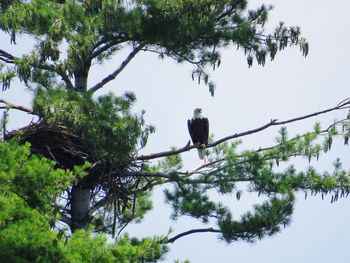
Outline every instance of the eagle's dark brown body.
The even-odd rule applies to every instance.
[[[203,117],[196,117],[194,116],[193,118],[188,120],[187,125],[188,123],[188,128],[193,144],[197,145],[199,155],[200,159],[204,159],[204,150],[208,143],[209,129],[209,122],[207,118]]]
[[[193,144],[207,145],[208,144],[209,126],[209,122],[207,118],[197,118],[195,119],[189,119],[188,122],[188,127],[189,131]]]

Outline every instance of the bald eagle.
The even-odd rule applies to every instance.
[[[189,133],[191,137],[193,144],[196,145],[198,151],[199,157],[199,158],[203,160],[204,158],[205,147],[206,147],[208,143],[209,127],[209,122],[207,118],[203,117],[201,113],[203,109],[197,108],[194,111],[193,117],[187,121]]]

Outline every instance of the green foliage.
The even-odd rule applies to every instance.
[[[172,155],[168,156],[161,161],[159,161],[157,167],[156,165],[156,169],[168,174],[175,173],[183,167],[182,159],[180,155],[178,154],[176,155]],[[170,149],[173,151],[177,150],[176,149],[174,146]]]
[[[49,230],[55,223],[58,218],[55,208],[55,199],[62,191],[66,187],[71,184],[73,176],[72,172],[55,169],[53,162],[30,154],[29,145],[18,146],[17,141],[13,140],[9,142],[0,142],[0,153],[2,157],[0,161],[0,182],[1,187],[0,196],[0,261],[7,262],[46,262],[50,261],[51,257],[57,257],[51,262],[58,262],[60,254],[53,245],[53,240],[56,236],[55,232]]]
[[[266,236],[272,235],[280,230],[280,225],[285,226],[289,224],[293,210],[293,198],[279,198],[273,197],[268,202],[264,202],[263,204],[254,206],[254,211],[243,214],[240,221],[236,221],[232,219],[232,215],[228,213],[223,214],[218,223],[222,232],[222,237],[227,243],[241,239],[251,242]]]
[[[177,1],[153,0],[111,1],[54,1],[34,0],[29,2],[25,1],[9,1],[2,7],[4,11],[0,16],[0,26],[3,31],[11,33],[11,41],[15,41],[16,34],[27,33],[36,36],[36,48],[29,56],[15,59],[18,76],[26,82],[30,80],[36,82],[32,76],[36,70],[48,71],[62,77],[62,75],[73,76],[88,75],[88,71],[94,60],[100,63],[108,59],[127,44],[133,47],[138,45],[143,46],[143,50],[158,53],[161,58],[167,56],[180,63],[185,62],[194,65],[192,77],[204,82],[209,88],[210,92],[214,94],[215,84],[211,81],[207,68],[212,66],[213,70],[221,65],[221,56],[219,48],[233,45],[245,52],[249,67],[255,61],[260,65],[264,65],[267,57],[273,60],[278,52],[290,45],[296,45],[300,47],[302,54],[306,56],[309,48],[306,40],[300,36],[300,29],[296,27],[287,27],[281,22],[272,33],[265,33],[264,27],[272,7],[263,5],[253,10],[247,10],[247,1],[218,0],[204,1],[182,0]],[[60,50],[62,42],[69,43],[65,59],[61,59]]]
[[[274,234],[290,223],[296,191],[332,196],[332,202],[349,194],[350,186],[349,172],[344,170],[340,160],[335,160],[333,172],[320,172],[311,166],[303,171],[298,171],[288,163],[292,157],[304,157],[310,163],[331,150],[335,137],[342,136],[348,145],[350,131],[349,116],[323,130],[318,122],[312,131],[290,138],[285,127],[281,128],[272,147],[240,151],[238,147],[242,141],[226,142],[205,150],[208,162],[193,170],[184,172],[182,159],[179,154],[170,155],[155,165],[136,158],[138,149],[146,146],[148,137],[156,129],[144,123],[144,112],[138,115],[132,114],[132,106],[135,102],[135,94],[129,93],[117,97],[110,94],[95,98],[91,94],[114,79],[141,50],[158,54],[160,58],[169,57],[179,63],[193,64],[192,80],[206,83],[212,95],[216,86],[210,78],[209,69],[215,70],[221,63],[220,49],[232,46],[244,52],[249,67],[256,63],[264,66],[267,59],[273,60],[279,52],[289,46],[298,46],[305,57],[310,50],[298,27],[289,27],[280,22],[272,32],[265,33],[265,24],[272,7],[262,4],[254,10],[248,10],[246,0],[99,0],[95,1],[51,0],[9,0],[0,2],[0,29],[10,35],[10,42],[15,43],[17,35],[28,34],[36,42],[29,53],[17,57],[0,49],[0,80],[3,90],[10,88],[11,81],[16,77],[34,92],[33,112],[54,128],[65,127],[71,134],[87,143],[91,163],[66,171],[57,168],[54,162],[31,153],[29,144],[20,145],[14,140],[0,143],[0,260],[20,262],[150,262],[161,259],[167,251],[165,244],[169,239],[164,237],[145,238],[140,240],[124,235],[111,244],[103,234],[92,234],[91,230],[77,230],[72,234],[63,229],[52,230],[59,220],[68,224],[72,200],[72,186],[87,187],[91,192],[90,208],[86,212],[86,217],[95,227],[94,231],[115,235],[118,227],[122,230],[129,222],[139,222],[152,207],[150,190],[157,185],[171,184],[165,191],[166,200],[173,208],[172,219],[190,215],[205,224],[215,224],[222,239],[228,242],[243,240],[250,242]],[[131,52],[115,71],[92,87],[87,84],[91,65],[105,62],[119,51],[131,47]],[[231,208],[220,202],[221,196],[228,196],[239,202],[245,190],[256,192],[266,200],[255,205],[253,209],[240,216],[232,213]],[[103,166],[97,174],[88,174],[87,168]],[[82,184],[87,177],[93,183]]]
[[[129,161],[131,155],[135,154],[137,144],[140,140],[145,143],[149,134],[155,130],[152,126],[147,126],[142,130],[144,124],[143,115],[138,116],[131,113],[130,109],[136,99],[133,93],[125,93],[125,95],[120,97],[116,97],[111,94],[102,96],[95,101],[90,94],[82,95],[73,91],[67,91],[60,89],[39,89],[34,99],[33,108],[35,113],[53,126],[65,125],[74,134],[86,141],[93,155],[91,160],[103,160],[108,163],[123,164]]]
[[[6,67],[4,65],[0,63],[0,82],[2,85],[2,90],[5,90],[10,88],[11,81],[16,77],[15,71],[14,73],[10,68],[3,69]]]
[[[265,236],[274,234],[290,223],[293,208],[295,192],[303,191],[312,195],[320,194],[322,198],[329,193],[332,202],[347,196],[350,192],[350,177],[349,172],[344,170],[339,159],[334,162],[334,173],[324,172],[319,172],[311,166],[304,171],[297,171],[293,165],[288,166],[282,171],[276,167],[283,163],[288,164],[291,157],[301,156],[306,158],[309,162],[313,159],[318,160],[325,149],[329,150],[329,146],[319,142],[322,137],[332,141],[334,137],[341,135],[338,128],[348,124],[348,120],[342,120],[324,130],[321,129],[320,124],[316,124],[313,132],[309,132],[289,138],[285,126],[280,130],[276,139],[277,145],[262,149],[237,152],[237,146],[242,142],[224,143],[209,150],[209,162],[191,172],[181,173],[176,176],[169,177],[170,181],[175,182],[173,186],[165,190],[166,201],[173,207],[172,217],[176,219],[181,216],[186,215],[196,218],[205,223],[217,224],[222,233],[221,238],[228,242],[240,240],[255,241]],[[268,198],[266,202],[255,205],[254,210],[244,213],[240,220],[236,220],[229,207],[225,206],[218,200],[216,195],[212,195],[213,190],[220,195],[235,196],[238,202],[243,192],[242,187],[247,187],[251,192],[255,192]]]
[[[55,168],[54,162],[30,153],[28,143],[20,147],[15,139],[8,142],[0,142],[0,153],[2,157],[0,161],[0,248],[0,262],[135,262],[139,260],[143,262],[152,262],[160,258],[167,250],[159,237],[151,238],[146,238],[142,240],[130,239],[126,236],[119,238],[116,244],[108,244],[106,235],[92,235],[90,230],[77,231],[66,240],[67,237],[64,230],[50,230],[59,218],[56,208],[55,200],[61,192],[71,184],[75,173],[82,173],[82,169],[76,169],[72,172]],[[150,206],[145,198],[140,207]]]
[[[7,193],[12,193],[23,199],[31,208],[35,208],[45,213],[52,211],[52,201],[66,188],[72,183],[73,177],[73,173],[59,169],[55,169],[55,163],[44,158],[31,155],[29,148],[29,143],[19,147],[16,140],[12,140],[6,143],[2,142],[0,144],[0,155],[2,156],[0,164],[0,179],[2,192]],[[49,220],[54,220],[54,217]]]
[[[149,239],[144,239],[140,240],[135,238],[130,238],[127,234],[117,240],[116,245],[114,250],[113,248],[113,254],[117,262],[125,263],[138,262],[154,262],[162,258],[162,257],[167,251],[167,247],[163,245],[159,245],[163,242],[164,237],[156,237]]]
[[[50,224],[45,217],[38,210],[32,209],[28,206],[22,198],[13,193],[8,192],[0,194],[0,206],[1,210],[0,215],[0,248],[0,261],[5,262],[31,262],[35,261],[40,262],[48,262],[51,256],[58,252],[53,245],[53,241],[56,235],[54,232],[49,231]],[[59,254],[56,255],[59,259]],[[58,262],[57,260],[52,262]]]
[[[113,262],[114,258],[111,249],[111,245],[107,245],[107,238],[102,235],[98,235],[92,238],[91,232],[84,230],[80,230],[75,232],[73,236],[68,240],[64,248],[67,251],[66,256],[66,261],[74,263],[83,262],[101,262],[105,263],[109,262]]]

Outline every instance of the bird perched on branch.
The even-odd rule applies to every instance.
[[[187,121],[189,133],[191,137],[193,144],[196,145],[200,159],[203,160],[204,158],[205,149],[208,144],[209,127],[209,123],[208,119],[202,116],[202,109],[197,107],[194,111],[193,117]]]

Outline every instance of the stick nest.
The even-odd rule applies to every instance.
[[[131,183],[134,178],[127,178],[131,171],[135,170],[137,167],[131,164],[113,164],[100,160],[93,159],[94,154],[88,144],[81,138],[73,133],[66,127],[62,125],[51,125],[44,121],[33,123],[23,128],[11,132],[7,134],[6,139],[10,139],[18,135],[20,143],[30,142],[31,146],[31,153],[41,155],[56,162],[58,168],[67,169],[72,169],[76,166],[84,164],[86,161],[92,164],[88,171],[88,175],[84,179],[80,181],[81,187],[93,189],[98,185],[108,191],[110,190],[113,184],[118,183],[119,187],[128,188],[124,182]]]

